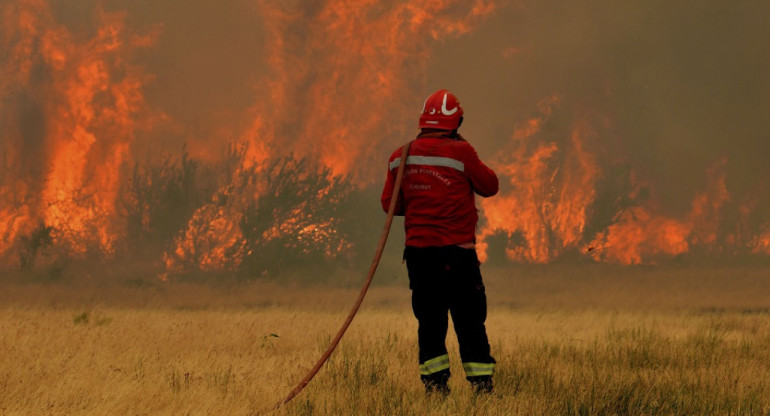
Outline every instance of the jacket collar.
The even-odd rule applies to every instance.
[[[417,139],[426,138],[440,138],[453,139],[455,136],[455,132],[446,130],[436,129],[422,129],[420,133],[417,135]]]

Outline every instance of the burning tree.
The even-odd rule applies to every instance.
[[[243,239],[230,249],[233,257],[240,258],[240,270],[242,274],[250,275],[279,272],[300,264],[318,266],[334,260],[351,245],[344,234],[340,232],[340,224],[347,219],[345,213],[348,201],[354,188],[350,178],[332,175],[331,169],[311,165],[306,159],[299,160],[292,157],[285,157],[272,162],[266,170],[264,196],[244,207],[239,226]]]

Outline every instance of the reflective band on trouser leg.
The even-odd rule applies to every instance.
[[[448,353],[440,356],[426,361],[420,365],[420,369],[421,375],[425,376],[430,375],[449,368],[449,358]]]
[[[494,373],[495,363],[484,363],[470,362],[466,362],[462,364],[465,371],[467,377],[484,376],[492,376]]]

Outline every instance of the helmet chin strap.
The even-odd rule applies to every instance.
[[[465,140],[458,132],[459,127],[461,126],[464,118],[461,116],[458,121],[458,123],[457,128],[451,131],[450,135],[454,140],[458,140],[465,141]]]

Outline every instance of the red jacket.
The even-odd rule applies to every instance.
[[[478,218],[474,193],[487,197],[495,195],[498,191],[498,179],[495,173],[480,160],[474,148],[467,141],[451,139],[448,135],[422,134],[411,145],[396,207],[395,215],[405,215],[406,245],[415,247],[444,246],[475,242],[475,231]],[[382,207],[387,212],[390,203],[398,167],[402,160],[400,147],[390,156],[387,178],[381,198]]]

